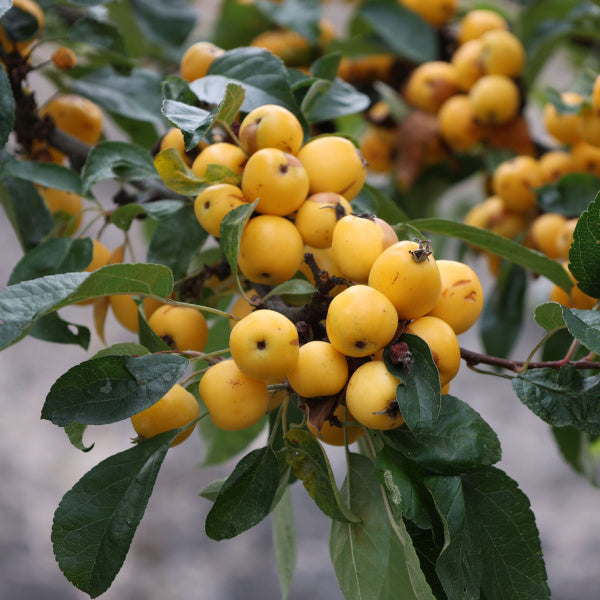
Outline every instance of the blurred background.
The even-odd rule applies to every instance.
[[[94,339],[88,353],[73,346],[56,346],[28,337],[0,354],[0,598],[24,600],[73,600],[87,597],[65,579],[54,560],[50,538],[53,514],[62,496],[82,475],[105,458],[128,448],[134,433],[129,421],[86,429],[85,444],[95,443],[92,451],[84,453],[72,448],[63,430],[40,418],[41,407],[52,383],[70,367],[83,361],[101,347]],[[101,597],[107,600],[240,600],[279,598],[279,585],[271,535],[271,518],[231,541],[214,542],[204,534],[204,519],[211,505],[197,494],[208,482],[231,473],[235,460],[218,467],[196,468],[204,453],[201,438],[196,436],[169,452],[159,475],[156,486],[123,567],[110,590]],[[503,447],[502,469],[517,482],[529,498],[539,527],[553,600],[590,600],[600,597],[600,492],[568,467],[559,454],[549,428],[520,404],[507,380],[471,373],[463,364],[461,373],[452,384],[452,393],[471,404],[497,432]],[[291,600],[335,600],[341,597],[327,550],[329,523],[299,483],[291,487],[298,546],[298,562],[290,593]],[[4,214],[0,213],[0,287],[4,287],[22,251]],[[530,291],[525,331],[513,355],[524,359],[543,333],[531,317],[534,306],[545,297],[544,281]],[[219,3],[215,0],[200,0],[201,20],[196,38],[205,36]],[[61,312],[63,317],[92,327],[90,307],[71,307]],[[123,329],[109,316],[105,333],[109,344],[127,339]],[[480,182],[470,181],[444,200],[448,206],[469,194]],[[343,478],[343,452],[333,448],[330,453],[339,486]],[[347,4],[332,2],[324,7],[332,20],[343,20]],[[461,346],[481,351],[476,330],[461,335]],[[487,291],[491,285],[485,263],[474,265]]]

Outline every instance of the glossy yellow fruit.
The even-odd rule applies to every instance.
[[[474,83],[469,92],[469,96],[476,120],[482,124],[500,124],[507,123],[517,116],[520,104],[520,91],[513,80],[503,75],[492,74],[483,76]]]
[[[17,41],[10,41],[0,22],[0,43],[6,52],[10,52],[15,50],[23,54],[28,50],[34,40],[41,35],[45,27],[45,16],[43,11],[39,4],[32,0],[13,0],[12,7],[8,10],[22,11],[31,15],[35,18],[38,24],[38,29],[31,38]]]
[[[139,328],[138,319],[138,306],[131,295],[112,295],[109,299],[112,312],[119,323],[125,328],[137,334]],[[162,306],[161,302],[152,298],[145,298],[143,304],[146,319],[149,319],[155,310]]]
[[[233,302],[228,312],[238,318],[236,319],[229,319],[230,325],[232,327],[240,320],[255,310],[255,305],[249,302],[243,295],[239,295]],[[258,296],[258,295],[255,289],[250,289],[245,292],[248,299],[252,300]]]
[[[536,189],[543,185],[543,177],[536,159],[528,156],[518,156],[499,164],[493,175],[492,186],[494,193],[500,197],[506,207],[510,210],[521,213],[526,213],[535,209],[537,205],[537,198]]]
[[[365,432],[362,426],[348,423],[356,421],[353,415],[347,409],[345,410],[343,405],[338,405],[333,414],[333,423],[326,419],[319,432],[310,421],[306,424],[310,432],[321,441],[329,445],[340,446],[344,446],[344,417],[346,421],[346,431],[347,443],[351,444],[363,436]]]
[[[255,310],[236,323],[231,330],[229,344],[232,357],[242,372],[251,378],[266,380],[286,376],[297,364],[299,356],[299,342],[298,333],[293,322],[281,313],[268,309]]]
[[[238,431],[256,424],[266,413],[269,400],[266,382],[248,377],[241,371],[233,360],[229,359],[217,363],[210,367],[203,376],[199,384],[199,390],[200,396],[209,412],[212,422],[219,428],[230,431]]]
[[[544,108],[543,117],[544,125],[548,133],[561,143],[572,145],[581,140],[581,117],[577,112],[573,113],[560,113],[552,103],[547,102]],[[576,107],[584,101],[583,97],[577,93],[568,91],[561,94],[561,100],[565,105]]]
[[[446,100],[439,110],[438,115],[438,121],[440,133],[450,148],[457,151],[466,151],[470,150],[482,140],[484,135],[484,130],[477,122],[475,118],[470,100],[468,96],[464,94],[458,94]]]
[[[131,417],[131,422],[137,434],[146,439],[167,431],[184,426],[198,418],[199,414],[199,405],[194,395],[178,384],[175,384],[159,401],[143,411]],[[172,441],[171,446],[176,446],[188,438],[194,430],[195,425],[190,425]]]
[[[310,196],[301,204],[296,213],[294,221],[305,243],[316,248],[326,248],[331,246],[334,229],[339,220],[353,211],[349,202],[342,195],[332,192],[322,192]]]
[[[474,10],[469,10],[459,21],[457,33],[457,41],[462,44],[474,39],[480,38],[485,32],[497,29],[508,30],[508,25],[505,19],[499,13],[486,9],[476,9]]]
[[[455,15],[458,8],[458,0],[399,0],[399,3],[422,17],[426,21],[434,27],[440,27],[448,21]]]
[[[55,67],[62,70],[68,70],[72,69],[76,66],[77,62],[77,58],[75,52],[71,49],[65,46],[60,46],[52,53],[51,59]]]
[[[455,69],[451,63],[443,61],[428,61],[416,67],[409,77],[404,92],[405,99],[411,105],[419,109],[429,112],[437,112],[444,102],[450,97],[459,91]]]
[[[397,235],[388,223],[377,217],[366,217],[351,215],[346,215],[337,222],[333,231],[331,246],[333,257],[344,277],[360,283],[366,283],[369,276],[369,272],[374,262],[385,249],[398,241]]]
[[[308,398],[338,394],[346,384],[348,377],[348,365],[345,356],[334,348],[329,342],[315,340],[307,343],[300,347],[298,362],[287,374],[289,384],[298,395]]]
[[[284,217],[271,215],[259,215],[249,220],[244,229],[241,238],[238,265],[241,271],[251,282],[272,285],[284,282],[292,278],[299,268],[304,256],[304,245],[300,234],[294,224]]]
[[[248,160],[243,171],[241,187],[247,201],[251,203],[258,199],[256,211],[263,214],[282,216],[290,215],[301,205],[308,196],[309,188],[309,180],[307,172],[300,161],[293,155],[276,148],[265,148],[256,151]]]
[[[111,252],[103,243],[96,239],[93,239],[93,252],[92,259],[85,271],[90,272],[94,271],[108,264],[109,259],[111,255]]]
[[[563,176],[574,171],[573,157],[569,152],[561,150],[553,150],[545,153],[538,159],[538,163],[544,183],[552,183],[557,181]]]
[[[245,152],[238,146],[225,142],[218,142],[205,147],[192,163],[192,171],[200,177],[204,177],[208,169],[209,165],[222,166],[226,167],[238,175],[242,174],[243,170],[248,158]]]
[[[405,333],[416,335],[425,341],[429,347],[434,361],[438,369],[440,378],[440,384],[442,388],[453,379],[459,371],[461,359],[460,352],[460,348],[456,334],[450,325],[440,318],[428,315],[414,320],[409,323],[405,329]]]
[[[375,289],[365,285],[353,285],[336,295],[329,306],[326,319],[326,331],[330,342],[335,349],[346,356],[359,357],[369,356],[390,343],[395,336],[398,324],[398,317],[393,305],[384,295]]]
[[[437,317],[449,324],[457,335],[466,331],[475,324],[480,315],[483,308],[484,296],[482,287],[478,277],[471,267],[459,261],[447,260],[437,260],[436,263],[440,272],[442,283],[442,289],[440,297],[435,305],[428,315]]]
[[[525,51],[521,42],[515,35],[504,29],[494,29],[484,33],[480,38],[481,42],[481,49],[480,60],[483,66],[484,70],[487,74],[498,74],[513,78],[519,76],[525,64]]]
[[[311,59],[312,51],[311,45],[309,41],[297,32],[291,29],[272,29],[261,33],[251,40],[249,45],[265,49],[282,59],[287,66],[297,66],[309,64]]]
[[[388,298],[396,309],[399,319],[413,319],[426,314],[434,307],[441,294],[441,277],[433,254],[427,250],[426,245],[413,241],[400,241],[386,249],[374,262],[369,274],[368,285],[378,290]]]
[[[148,320],[149,327],[169,346],[175,350],[182,351],[190,350],[200,352],[204,349],[208,340],[208,326],[206,320],[200,311],[191,307],[175,306],[166,304],[155,310]]]
[[[561,236],[565,229],[567,220],[563,215],[555,213],[545,213],[535,218],[531,224],[529,229],[530,237],[534,247],[550,258],[561,258],[561,252],[562,248],[560,245]]]
[[[223,49],[208,41],[199,41],[187,48],[182,57],[180,63],[180,74],[182,78],[189,82],[204,77],[213,61],[224,53]]]
[[[229,184],[214,184],[204,189],[196,198],[194,204],[194,209],[196,217],[201,226],[210,234],[218,238],[220,237],[220,229],[223,218],[232,210],[247,203],[241,189],[236,186]]]
[[[559,233],[557,241],[557,250],[560,258],[566,261],[569,257],[570,248],[573,241],[574,231],[578,221],[578,218],[572,218],[567,220],[562,231]]]
[[[457,48],[451,58],[451,62],[454,67],[457,83],[460,89],[464,91],[469,91],[476,81],[485,75],[480,59],[482,44],[479,39],[472,39]]]
[[[346,405],[356,421],[368,428],[378,430],[390,430],[398,427],[405,422],[400,412],[396,400],[396,389],[400,381],[388,371],[383,361],[374,360],[361,365],[352,375],[349,380],[346,392]]]
[[[252,154],[258,150],[265,148],[275,148],[287,153],[295,155],[301,148],[304,137],[303,128],[296,116],[286,108],[272,104],[266,104],[253,110],[241,121],[238,137],[243,148],[248,154]]]
[[[340,194],[350,201],[359,193],[366,179],[366,168],[365,163],[359,151],[352,142],[342,137],[333,135],[316,138],[305,144],[298,153],[298,158],[305,168],[309,178],[311,194],[322,192],[334,192]]]

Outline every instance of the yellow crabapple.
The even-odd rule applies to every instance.
[[[574,172],[583,173],[588,173],[600,178],[600,148],[588,143],[584,141],[580,141],[571,146],[571,155],[573,160]]]
[[[432,26],[438,28],[442,26],[456,14],[458,7],[458,0],[399,0],[399,3],[420,16]]]
[[[521,101],[519,89],[513,80],[503,75],[495,74],[489,74],[478,79],[469,90],[469,96],[476,120],[482,124],[500,124],[507,123],[517,116]]]
[[[204,177],[209,165],[222,166],[226,167],[233,171],[236,175],[241,175],[243,171],[248,158],[245,152],[239,146],[226,142],[218,142],[205,147],[195,159],[192,164],[192,171],[200,177]]]
[[[308,196],[298,209],[295,215],[294,220],[296,226],[306,244],[319,248],[326,248],[331,246],[333,230],[339,220],[353,211],[349,202],[342,195],[332,192],[322,192]]]
[[[571,245],[573,241],[574,231],[578,221],[578,217],[573,218],[566,220],[563,230],[558,234],[557,245],[557,250],[559,257],[565,260],[568,259]]]
[[[246,200],[240,188],[231,184],[220,183],[209,186],[197,195],[194,204],[194,209],[196,217],[201,226],[210,234],[218,238],[220,237],[220,229],[223,218],[232,210],[246,203]]]
[[[527,223],[527,219],[523,213],[513,211],[508,209],[503,200],[498,196],[494,195],[487,198],[482,202],[473,206],[467,213],[464,218],[464,222],[469,225],[490,231],[500,236],[512,239],[525,230]]]
[[[480,59],[482,44],[481,40],[477,39],[472,39],[463,44],[456,49],[451,58],[451,63],[454,67],[456,79],[459,88],[464,91],[469,91],[476,81],[485,75]]]
[[[38,190],[44,201],[48,209],[52,213],[64,213],[72,217],[72,231],[76,230],[81,223],[82,218],[83,202],[81,196],[72,192],[51,188],[39,186]]]
[[[13,0],[12,5],[9,9],[9,15],[22,11],[34,17],[37,22],[37,30],[30,35],[32,37],[14,42],[9,39],[0,22],[0,44],[6,52],[11,52],[15,50],[23,54],[27,52],[35,39],[41,35],[45,28],[46,22],[44,12],[41,6],[33,0]]]
[[[508,209],[516,212],[527,213],[535,209],[537,205],[537,198],[536,189],[543,185],[543,177],[536,159],[528,156],[517,156],[498,165],[492,177],[492,186],[494,193],[500,197]]]
[[[409,77],[404,90],[405,99],[410,105],[428,112],[437,112],[446,100],[458,92],[459,88],[454,67],[451,63],[443,61],[430,61],[421,64],[414,69]]]
[[[513,78],[520,74],[525,64],[525,51],[521,42],[513,33],[504,29],[494,29],[484,33],[479,39],[481,40],[481,49],[480,60],[486,74],[498,74]]]
[[[208,41],[199,41],[188,47],[182,56],[179,67],[181,77],[185,80],[189,82],[199,79],[205,76],[210,66],[214,60],[225,52],[223,49]]]
[[[557,181],[563,176],[574,171],[574,165],[571,153],[563,150],[551,150],[539,157],[538,162],[544,183],[552,183]]]
[[[111,295],[109,298],[110,307],[117,321],[125,328],[135,333],[139,331],[138,312],[138,306],[131,295]],[[143,302],[144,311],[146,319],[149,319],[153,312],[161,306],[161,302],[152,298],[145,298]]]
[[[483,139],[484,131],[475,118],[469,97],[465,94],[458,94],[448,99],[440,108],[438,114],[438,121],[440,132],[445,141],[453,150],[460,151],[467,151],[471,149]]]
[[[472,40],[480,38],[485,32],[498,29],[508,30],[508,24],[504,18],[497,12],[487,9],[476,9],[467,11],[458,23],[457,36],[457,40],[460,45]]]
[[[550,258],[561,258],[561,252],[562,248],[560,246],[561,236],[565,228],[567,219],[563,215],[555,213],[549,212],[537,216],[532,222],[529,229],[529,235],[534,247]]]
[[[148,319],[149,326],[167,345],[176,350],[181,351],[191,350],[201,352],[204,348],[208,340],[208,326],[205,318],[201,312],[195,308],[165,304],[156,309]]]

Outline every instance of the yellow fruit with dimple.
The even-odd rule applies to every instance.
[[[359,357],[369,356],[387,345],[395,336],[398,325],[398,317],[393,305],[382,293],[371,287],[364,285],[353,285],[336,295],[329,306],[326,319],[326,331],[330,342],[335,349],[346,356]]]
[[[475,118],[479,123],[492,125],[507,123],[517,116],[520,104],[520,92],[515,82],[506,76],[497,74],[490,74],[482,77],[476,81],[470,89],[469,96]]]
[[[438,113],[438,120],[440,132],[445,141],[453,150],[460,151],[468,151],[478,144],[483,139],[484,133],[483,128],[476,122],[471,103],[469,97],[464,94],[457,94],[446,101],[441,107]]]
[[[298,333],[293,322],[281,313],[268,309],[262,309],[252,312],[241,320],[237,322],[231,331],[229,343],[232,357],[235,362],[243,373],[252,378],[266,380],[286,376],[295,366],[298,361],[299,353],[299,342]]]
[[[248,158],[245,152],[238,146],[225,142],[218,142],[205,147],[192,163],[192,171],[200,177],[204,177],[210,165],[226,167],[238,175],[242,174],[243,170]]]
[[[443,61],[430,61],[419,65],[410,75],[405,88],[405,98],[409,104],[419,109],[429,112],[437,112],[446,100],[458,92],[459,87],[455,70],[451,63]]]
[[[310,432],[321,441],[329,445],[340,446],[344,446],[344,414],[345,412],[347,444],[351,444],[364,435],[364,431],[363,427],[351,423],[356,420],[352,414],[346,409],[345,411],[343,405],[338,405],[333,414],[333,423],[326,419],[319,432],[310,421],[306,424]]]
[[[246,203],[245,197],[239,188],[230,184],[214,184],[204,189],[196,198],[194,204],[194,209],[196,217],[201,226],[210,234],[218,238],[220,237],[220,229],[223,218],[232,210]]]
[[[481,42],[481,49],[480,60],[483,66],[484,70],[487,74],[498,74],[513,78],[520,74],[525,63],[525,51],[521,42],[515,35],[508,31],[503,29],[495,29],[484,33],[480,38]]]
[[[269,400],[269,395],[266,383],[249,377],[242,372],[232,359],[221,361],[211,366],[203,376],[199,384],[199,394],[209,412],[211,420],[217,427],[229,431],[238,431],[256,424],[266,413]]]
[[[551,183],[559,180],[563,176],[574,171],[574,165],[572,156],[569,152],[561,150],[553,150],[545,153],[537,160],[544,183]]]
[[[480,38],[485,32],[498,29],[508,30],[508,25],[506,21],[501,15],[494,11],[486,9],[475,9],[467,12],[458,23],[457,40],[461,45],[471,40]]]
[[[223,49],[208,41],[200,41],[190,45],[184,53],[180,62],[180,74],[182,78],[189,82],[204,77],[213,61],[225,52]]]
[[[346,392],[346,405],[356,421],[368,428],[378,430],[390,430],[401,426],[404,422],[396,400],[396,387],[402,382],[389,372],[383,361],[375,360],[366,363],[358,367],[349,380]]]
[[[543,185],[543,177],[536,159],[528,156],[518,156],[499,164],[493,175],[492,182],[494,193],[498,195],[509,210],[521,213],[526,213],[535,209],[537,205],[537,198],[536,189]]]
[[[148,320],[149,327],[169,346],[175,350],[182,351],[188,350],[202,352],[208,340],[208,326],[204,317],[200,311],[192,307],[176,306],[166,304],[155,310]]]
[[[322,192],[310,196],[301,204],[296,213],[294,221],[305,243],[316,248],[326,248],[331,246],[334,228],[340,219],[353,211],[349,202],[342,196],[333,192]]]

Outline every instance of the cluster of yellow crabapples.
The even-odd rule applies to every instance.
[[[191,166],[200,177],[209,165],[224,165],[240,176],[240,184],[216,183],[205,188],[195,199],[195,215],[204,229],[218,239],[224,217],[234,208],[256,202],[255,210],[242,230],[238,266],[249,289],[233,303],[229,350],[232,357],[212,363],[200,378],[199,394],[216,426],[226,430],[241,430],[256,423],[290,391],[306,402],[331,401],[332,411],[319,432],[309,421],[308,427],[325,442],[344,444],[344,421],[349,442],[363,434],[363,426],[387,431],[404,423],[395,399],[399,379],[389,372],[382,358],[383,349],[396,341],[401,333],[415,334],[427,342],[440,375],[440,386],[444,391],[458,372],[461,358],[457,336],[475,323],[482,309],[483,295],[478,277],[468,265],[452,260],[435,260],[428,241],[399,240],[393,228],[379,217],[353,213],[352,201],[365,183],[366,167],[359,151],[350,140],[337,135],[317,136],[305,142],[302,127],[292,112],[275,105],[264,105],[250,112],[240,123],[237,144],[222,141],[203,147]],[[202,351],[207,338],[206,326],[192,326],[182,314],[203,322],[201,310],[165,305],[151,314],[147,323],[175,349]],[[292,279],[300,271],[319,291],[304,305],[262,303],[259,292]],[[140,428],[140,420],[161,412],[169,396],[131,419],[142,437],[159,431]],[[174,337],[178,329],[199,331],[199,342],[180,345]],[[177,327],[159,329],[157,324],[180,313],[182,317]],[[198,406],[192,394],[177,386],[173,392],[186,397],[189,407]],[[179,425],[189,422],[190,413],[184,412]],[[302,313],[302,323],[291,319]]]

